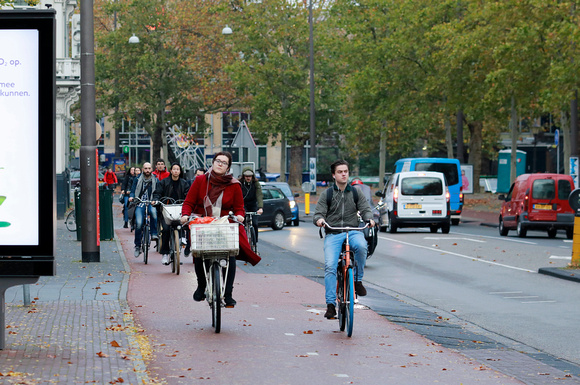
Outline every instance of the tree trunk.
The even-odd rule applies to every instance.
[[[512,94],[511,103],[511,118],[510,122],[511,130],[511,152],[510,175],[510,185],[513,184],[517,176],[517,137],[518,133],[517,126],[517,114],[515,97]]]
[[[468,162],[473,165],[473,193],[480,193],[479,178],[481,173],[482,151],[482,139],[483,123],[484,122],[480,121],[469,122],[468,127],[470,131],[469,156]]]
[[[449,118],[450,117],[446,114],[444,120],[445,129],[446,137],[447,157],[450,159],[453,159],[453,145],[452,141],[451,124]]]
[[[457,158],[460,162],[462,165],[465,161],[464,155],[463,140],[463,123],[464,117],[463,112],[464,111],[460,110],[457,112],[456,119],[457,142]]]
[[[161,149],[163,144],[162,137],[164,133],[164,127],[162,126],[156,125],[155,130],[154,128],[152,139],[151,137],[152,142],[152,146],[151,161],[154,168],[155,168],[155,161],[161,157]]]
[[[304,146],[293,145],[290,149],[290,173],[288,182],[290,186],[295,187],[300,187],[302,183],[302,158]]]
[[[570,165],[568,160],[571,155],[570,127],[567,115],[564,111],[560,111],[560,124],[562,132],[562,136],[561,145],[563,145],[563,159],[560,160],[564,162],[564,173],[569,175],[570,171]]]

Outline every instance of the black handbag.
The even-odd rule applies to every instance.
[[[364,235],[368,245],[367,258],[367,259],[371,257],[377,247],[378,241],[377,225],[373,226],[375,227],[367,227],[367,228],[363,230]]]

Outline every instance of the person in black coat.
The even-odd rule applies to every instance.
[[[123,198],[123,202],[124,228],[127,228],[129,219],[128,200],[135,175],[135,167],[131,167],[128,173],[126,174],[122,183],[121,192],[121,197]]]
[[[158,183],[153,195],[152,201],[159,201],[165,204],[183,201],[187,195],[190,185],[184,177],[183,169],[181,167],[178,163],[172,163],[170,171],[170,177],[164,179]],[[162,262],[165,266],[169,264],[169,241],[170,233],[169,228],[164,221],[161,221],[162,227],[162,238],[160,252],[162,255]],[[189,240],[185,252],[185,256],[189,255]]]

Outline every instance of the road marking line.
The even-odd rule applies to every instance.
[[[334,376],[343,378],[347,378],[350,377],[346,374],[334,374]]]
[[[295,336],[295,334],[293,333],[285,333],[286,336]]]
[[[570,260],[573,258],[570,256],[555,256],[553,255],[548,258],[550,259],[559,259],[566,260]]]
[[[505,292],[490,292],[489,294],[519,294],[524,292],[521,291],[509,291]]]
[[[315,352],[307,352],[306,354],[310,356],[318,356],[319,354]]]
[[[473,239],[472,238],[454,237],[424,237],[424,239],[431,240],[463,240],[481,243],[486,243],[486,241]]]
[[[505,299],[515,299],[532,298],[537,298],[540,296],[514,296],[512,297],[502,297]]]
[[[529,304],[540,303],[554,303],[557,301],[553,300],[546,300],[542,301],[522,301],[521,303]]]
[[[500,237],[481,235],[477,235],[480,237],[486,238],[495,239],[513,242],[520,243],[536,245],[537,243],[538,242],[533,242],[520,240],[507,237]],[[471,236],[474,234],[470,234],[453,232],[453,234],[466,235]]]
[[[456,256],[478,262],[485,263],[498,266],[522,271],[532,273],[538,273],[535,271],[531,270],[517,267],[498,263],[490,261],[479,259],[477,257],[473,257],[436,248],[414,244],[408,242],[404,242],[396,239],[384,237],[385,236],[379,236],[379,238],[398,243],[429,250]]]

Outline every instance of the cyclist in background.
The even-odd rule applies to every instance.
[[[357,194],[357,202],[354,198],[353,187],[348,184],[349,174],[349,164],[344,160],[337,160],[331,166],[331,173],[335,182],[333,186],[323,192],[319,197],[313,218],[313,223],[321,228],[325,222],[334,227],[358,227],[358,211],[364,220],[369,221],[371,227],[375,225],[372,212],[368,202],[363,194]],[[327,310],[324,316],[328,319],[334,318],[336,314],[336,275],[338,264],[338,259],[341,252],[342,245],[346,238],[346,232],[335,232],[326,228],[326,234],[324,242],[325,266],[325,295]],[[362,283],[367,253],[367,243],[363,233],[359,231],[352,231],[349,236],[351,250],[353,250],[357,267],[355,271],[355,291],[358,296],[366,296],[366,290]],[[332,188],[332,197],[329,205],[326,199]]]
[[[128,205],[128,201],[133,181],[135,177],[135,167],[131,167],[129,171],[125,176],[122,184],[121,191],[121,195],[123,199],[123,204],[124,228],[128,228],[129,214]]]
[[[106,185],[106,188],[109,189],[113,190],[118,182],[118,180],[116,175],[112,170],[110,166],[105,173],[104,176],[104,181]]]
[[[134,179],[130,195],[129,201],[133,201],[135,197],[144,200],[152,200],[153,193],[156,189],[159,182],[156,176],[152,174],[152,167],[151,163],[147,162],[143,164],[141,175]],[[145,203],[139,203],[135,210],[136,231],[135,232],[135,246],[134,257],[139,257],[141,250],[141,240],[144,221],[145,207]],[[150,223],[151,229],[151,239],[158,240],[157,229],[157,210],[153,207],[149,207],[149,211],[151,219]]]
[[[162,158],[158,158],[156,162],[156,168],[154,172],[153,170],[153,175],[155,175],[158,179],[160,181],[170,176],[170,172],[168,171],[167,171],[164,160]]]
[[[183,178],[184,174],[181,166],[177,163],[172,163],[170,171],[171,177],[166,178],[158,183],[156,189],[153,194],[153,201],[161,201],[166,204],[185,200],[185,198],[189,189],[189,183]],[[167,265],[169,264],[169,240],[171,233],[169,226],[163,221],[161,221],[161,247],[159,252],[162,254],[162,264]],[[169,198],[173,199],[173,202],[163,201],[162,198]],[[186,255],[190,254],[186,251]]]
[[[244,207],[246,212],[255,212],[259,215],[261,215],[263,211],[263,198],[262,189],[260,183],[256,178],[254,173],[251,168],[247,167],[243,169],[242,175],[239,180],[240,180],[244,202]],[[256,243],[258,240],[258,220],[256,215],[252,215],[252,223],[255,231]]]

